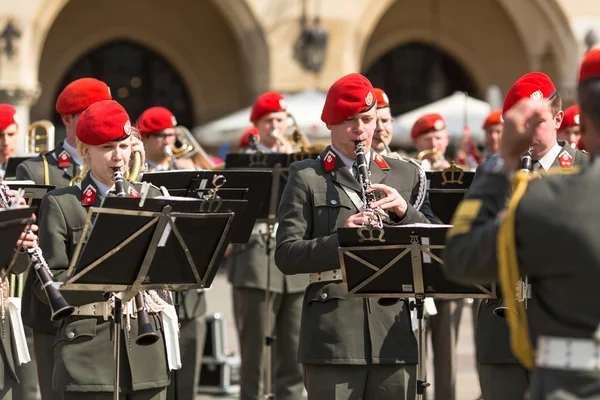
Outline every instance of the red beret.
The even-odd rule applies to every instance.
[[[563,119],[560,128],[557,130],[560,131],[568,127],[578,125],[580,124],[579,119],[579,105],[573,105],[565,110]]]
[[[16,116],[16,110],[13,106],[6,104],[0,104],[0,131],[2,131],[9,127],[9,126],[17,123]]]
[[[117,140],[121,140],[127,138],[131,132],[131,124],[129,116],[124,108],[118,102],[111,100],[104,100],[91,105],[83,112],[78,120],[76,127],[77,138],[82,142],[89,145],[97,146]]]
[[[582,61],[580,68],[578,82],[581,83],[586,80],[600,77],[600,49],[592,49],[587,52]]]
[[[242,135],[239,142],[239,147],[249,147],[250,143],[249,135],[254,135],[257,139],[259,135],[258,129],[254,127],[249,127],[251,128],[246,129]]]
[[[251,112],[250,121],[253,122],[257,121],[265,115],[274,112],[282,111],[286,111],[287,105],[285,98],[281,94],[274,92],[267,92],[258,97],[258,98],[254,104]]]
[[[495,110],[490,113],[486,119],[483,125],[484,130],[488,128],[489,126],[497,124],[502,124],[503,122],[502,114],[502,110]]]
[[[445,121],[441,115],[436,113],[426,114],[420,117],[415,123],[412,128],[411,133],[411,138],[415,138],[423,134],[435,131],[440,131],[446,128],[446,124]]]
[[[326,97],[325,104],[322,112],[321,119],[324,123],[332,125],[340,124],[350,117],[371,108],[375,103],[375,94],[371,83],[367,78],[360,74],[356,73],[351,73],[339,79],[330,87]]]
[[[551,79],[546,74],[539,72],[532,72],[524,75],[515,82],[509,90],[505,99],[503,109],[503,114],[519,101],[525,98],[530,98],[534,100],[550,99],[554,97],[557,91]]]
[[[379,109],[389,107],[389,99],[387,95],[382,89],[378,88],[374,88],[375,95],[377,102],[377,108]]]
[[[109,87],[102,81],[92,78],[82,78],[72,82],[65,87],[58,97],[56,104],[56,109],[59,114],[63,115],[76,114],[82,112],[95,102],[112,99]]]
[[[175,116],[167,109],[163,107],[151,107],[143,112],[138,119],[136,124],[142,136],[146,136],[161,130],[177,126],[177,122]]]

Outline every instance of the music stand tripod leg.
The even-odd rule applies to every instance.
[[[114,296],[113,325],[113,330],[114,334],[113,338],[114,342],[114,350],[115,366],[114,387],[113,400],[119,400],[120,384],[120,338],[122,326],[122,301],[116,296]]]
[[[417,314],[418,328],[417,342],[418,346],[417,378],[417,399],[422,400],[425,393],[425,389],[431,385],[425,381],[425,367],[426,359],[424,355],[425,351],[425,332],[423,328],[424,308],[424,299],[417,297],[414,303],[410,303],[411,310],[416,310]]]
[[[270,305],[271,301],[271,293],[270,289],[271,279],[271,262],[272,236],[274,228],[273,224],[269,223],[267,233],[263,237],[266,250],[267,263],[265,299],[265,309],[266,315],[264,328],[265,330],[265,351],[266,363],[264,379],[264,400],[274,400],[274,395],[272,392],[271,382],[272,368],[272,362],[271,358],[272,354],[272,347],[276,339],[272,332],[271,309]]]

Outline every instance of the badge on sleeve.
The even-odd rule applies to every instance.
[[[95,203],[96,195],[97,191],[93,185],[89,184],[86,188],[83,193],[83,199],[82,201],[83,205],[92,205]]]
[[[129,191],[128,192],[130,197],[135,198],[140,198],[140,194],[132,187],[129,187]]]
[[[66,150],[63,150],[58,157],[58,163],[59,167],[63,168],[69,166],[71,161],[71,157],[70,156]]]
[[[383,170],[389,170],[389,166],[383,157],[376,153],[373,159],[376,164]]]
[[[336,155],[330,150],[326,155],[324,158],[324,167],[326,172],[329,172],[335,169],[336,163]]]
[[[559,160],[561,167],[566,168],[571,168],[573,165],[573,158],[565,149],[559,156]]]

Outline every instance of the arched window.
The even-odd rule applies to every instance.
[[[390,98],[392,115],[398,115],[435,101],[452,94],[456,91],[466,91],[472,97],[480,98],[480,94],[469,75],[455,59],[435,47],[421,43],[411,43],[397,47],[385,54],[368,69],[365,74],[375,86],[384,89]]]
[[[110,88],[113,99],[119,102],[127,111],[134,123],[141,113],[146,109],[153,106],[164,106],[173,112],[176,117],[178,124],[190,127],[194,125],[194,119],[189,95],[183,80],[166,59],[150,49],[134,42],[124,41],[115,41],[103,45],[82,56],[66,73],[55,97],[56,98],[67,84],[77,79],[85,77],[92,77],[106,82]],[[55,112],[54,119],[55,125],[62,126],[60,115]],[[64,139],[58,137],[62,132],[57,132],[57,140]]]

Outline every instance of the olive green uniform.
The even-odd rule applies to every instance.
[[[271,251],[270,269],[267,271],[268,262],[263,234],[267,232],[266,223],[257,223],[247,244],[234,244],[227,260],[228,278],[233,287],[233,298],[234,312],[241,352],[241,400],[257,400],[262,398],[266,360],[265,353],[265,320],[269,311],[271,320],[271,331],[267,334],[276,338],[272,350],[273,369],[272,380],[274,397],[279,400],[301,400],[303,395],[303,385],[302,370],[297,360],[303,292],[308,284],[308,277],[304,275],[286,276],[275,266],[274,251]],[[269,307],[265,307],[267,286],[270,292]],[[267,273],[270,273],[270,285],[267,285]],[[274,239],[270,239],[271,245],[274,246]]]
[[[528,304],[529,326],[539,344],[542,336],[592,339],[600,321],[600,310],[597,306],[597,284],[600,278],[600,258],[597,251],[600,228],[597,197],[600,190],[600,165],[597,152],[591,164],[582,168],[580,173],[568,177],[566,171],[558,169],[555,176],[543,177],[530,183],[515,212],[514,240],[520,275],[527,275],[531,284],[532,297]],[[450,230],[444,256],[447,276],[461,283],[488,283],[498,278],[498,238],[499,226],[497,215],[506,207],[506,198],[512,192],[512,183],[504,171],[480,173],[455,216],[455,223],[460,222],[460,230]],[[569,370],[565,356],[565,365],[560,368],[537,368],[533,371],[530,395],[530,399],[600,399],[600,375],[599,371]],[[512,360],[506,340],[508,334],[503,320],[497,320],[504,324],[493,345],[504,349],[502,353],[495,354],[495,359],[505,365]],[[488,309],[481,309],[477,340],[483,340],[487,327],[480,325]],[[515,384],[499,376],[494,377],[506,386]],[[546,354],[538,348],[538,356]],[[485,344],[491,346],[493,341],[489,340]]]
[[[54,342],[54,362],[53,385],[54,390],[64,392],[65,398],[111,398],[114,387],[114,357],[111,321],[100,316],[79,316],[75,313],[61,323]],[[84,205],[82,191],[78,185],[55,190],[45,195],[39,212],[40,228],[38,233],[40,246],[56,281],[64,281],[69,263],[78,242],[85,239],[81,237],[89,206],[101,206],[102,198],[89,174],[80,182],[83,189],[91,185],[97,190],[94,204]],[[166,388],[169,383],[169,373],[166,361],[166,353],[160,315],[150,313],[149,316],[153,329],[161,337],[155,344],[148,346],[140,346],[135,343],[138,326],[133,322],[130,327],[131,331],[124,328],[122,332],[121,373],[121,392],[132,398],[166,398]],[[70,305],[79,306],[98,301],[98,296],[89,292],[78,292],[69,296]],[[40,298],[44,298],[38,281],[33,289]],[[133,185],[139,192],[140,186],[124,181],[124,187],[126,191]],[[148,197],[153,197],[161,193],[157,188],[151,188]]]
[[[530,375],[528,370],[519,364],[518,360],[514,356],[510,348],[508,326],[506,320],[495,315],[493,311],[499,306],[502,300],[500,296],[496,299],[484,299],[481,304],[477,315],[476,336],[476,357],[480,373],[479,378],[483,396],[485,400],[516,398],[522,398],[528,389],[530,381]],[[578,166],[586,164],[590,156],[572,148],[567,142],[559,141],[561,148],[560,155],[564,149],[573,157],[573,165]],[[560,161],[558,155],[554,160],[552,167],[560,167]],[[481,176],[481,166],[476,171],[475,181]],[[531,301],[529,309],[534,306]],[[491,159],[485,162],[492,162]]]
[[[403,300],[383,305],[373,300],[346,296],[339,269],[337,228],[343,226],[349,217],[359,212],[346,190],[361,192],[360,186],[340,157],[336,156],[335,167],[327,172],[323,162],[332,147],[328,147],[317,160],[306,160],[293,163],[280,205],[275,258],[278,267],[285,275],[327,273],[334,278],[326,281],[313,280],[306,290],[303,303],[298,360],[305,367],[309,399],[414,399],[416,391],[417,342],[413,333],[407,302]],[[399,224],[428,223],[434,220],[427,198],[418,212],[412,205],[418,194],[418,173],[416,167],[406,161],[383,157],[390,169],[382,168],[370,159],[371,183],[381,183],[397,189],[400,195],[409,203],[406,214],[402,219],[390,214]]]
[[[50,321],[50,312],[48,306],[41,302],[34,294],[32,288],[34,274],[26,274],[22,304],[22,316],[29,342],[34,343],[30,348],[33,361],[17,369],[22,382],[21,393],[15,393],[15,397],[25,399],[35,399],[39,398],[36,381],[39,382],[39,389],[44,400],[62,400],[62,393],[52,393],[52,378],[54,362],[53,357],[53,343],[59,325]],[[64,150],[62,141],[54,150],[26,160],[17,166],[16,179],[21,180],[31,180],[40,185],[51,185],[57,188],[67,187],[73,177],[79,173],[79,168],[72,158],[68,167],[59,167],[58,158]]]

